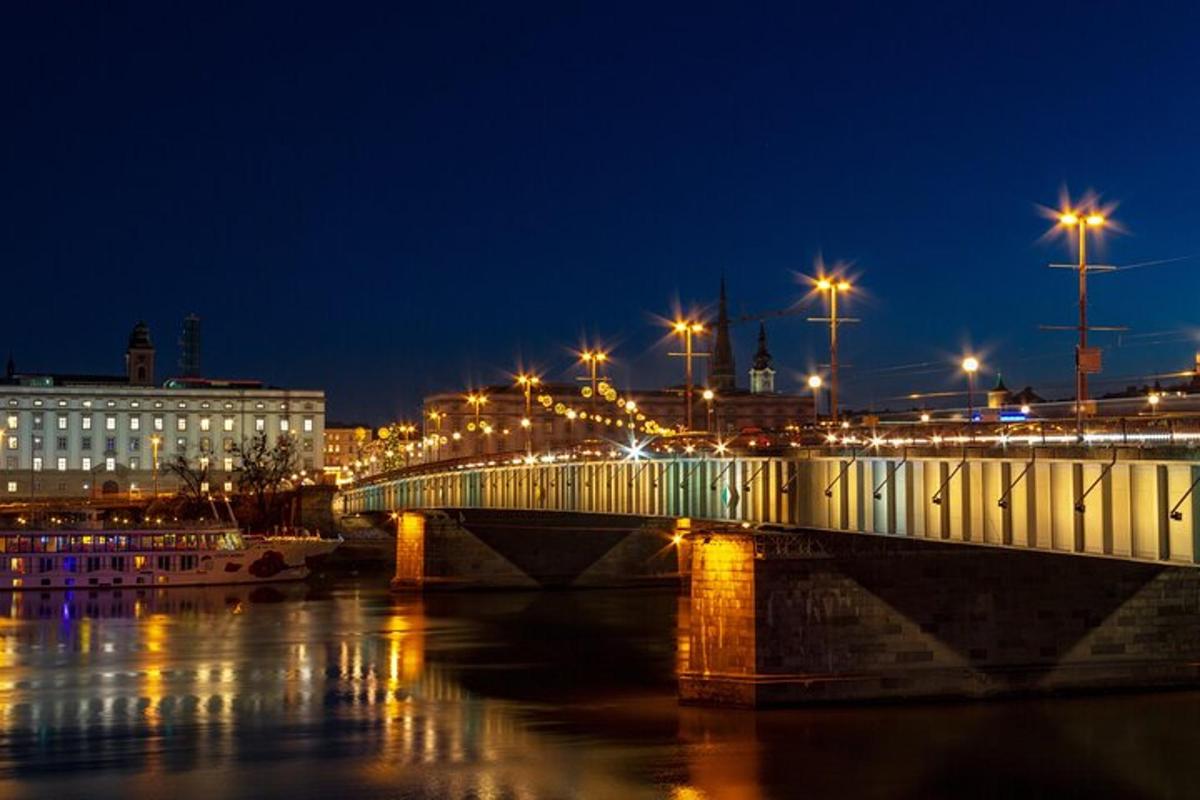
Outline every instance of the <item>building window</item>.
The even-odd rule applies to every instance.
[[[130,407],[133,408],[139,408],[140,406],[140,402],[136,400],[130,402]]]
[[[225,417],[223,420],[223,430],[227,432],[232,432],[234,429],[234,423],[235,421],[233,417]]]
[[[116,449],[116,437],[105,437],[105,453],[115,453]]]
[[[41,450],[43,447],[43,439],[41,435],[36,435],[32,437],[32,450]]]
[[[256,432],[265,432],[265,417],[255,417],[254,425]]]
[[[9,493],[14,493],[18,491],[18,486],[16,481],[8,481],[7,485]]]
[[[200,427],[201,431],[209,431],[211,428],[211,418],[206,416],[200,419]]]
[[[187,437],[177,437],[176,444],[176,449],[179,451],[185,451],[187,444]]]
[[[35,407],[39,407],[43,405],[43,401],[40,399],[36,399],[32,402]]]
[[[62,450],[68,450],[68,436],[57,436],[56,439],[56,449],[61,451]]]
[[[132,470],[138,470],[140,467],[140,461],[138,457],[130,457],[129,462],[129,468]]]
[[[33,457],[32,468],[35,471],[41,471],[42,469],[43,459],[40,457]]]
[[[225,452],[232,452],[234,449],[234,440],[230,437],[226,437],[223,442],[223,448]]]
[[[81,426],[83,430],[92,430],[92,417],[89,415],[84,415],[81,420]]]
[[[140,417],[135,415],[130,418],[130,430],[135,431],[140,431]]]
[[[93,404],[92,400],[88,399],[83,401],[81,405],[85,408],[91,408]]]
[[[313,430],[313,419],[310,417],[305,417],[303,420],[303,431],[306,433],[311,433]]]
[[[57,457],[57,467],[58,471],[67,471],[67,457]]]
[[[7,417],[7,426],[10,431],[18,430],[19,416],[15,414],[9,414]]]
[[[92,462],[90,457],[83,457],[81,460],[81,466],[82,470],[86,471],[90,471],[92,466]]]
[[[9,450],[17,450],[19,447],[19,438],[16,436],[9,436],[7,440],[7,446]]]
[[[177,407],[180,409],[186,409],[188,405],[184,402],[179,402]]]
[[[201,470],[207,470],[209,466],[210,462],[208,456],[202,456],[199,460],[199,466]]]
[[[199,445],[201,452],[210,452],[212,448],[212,441],[211,437],[204,436],[199,441]]]
[[[313,441],[310,437],[303,440],[302,447],[304,451],[313,451]]]
[[[66,430],[67,428],[68,420],[66,416],[62,414],[59,414],[56,419],[57,425],[57,430]]]
[[[154,430],[159,431],[164,430],[164,420],[162,415],[154,415],[153,420],[153,426]]]
[[[92,446],[92,437],[88,436],[81,437],[81,450],[91,450]]]
[[[116,463],[115,458],[111,457],[105,457],[105,470],[109,472],[115,471]]]
[[[265,406],[263,402],[260,401],[256,403],[256,409],[263,409]]]
[[[206,409],[210,408],[210,404],[208,401],[204,401],[200,404],[202,409]]]
[[[9,470],[14,470],[18,468],[18,460],[16,456],[6,456],[6,468]]]
[[[116,402],[113,400],[109,400],[104,404],[109,408],[113,408],[116,406]]]
[[[285,418],[281,418],[279,422],[279,427],[280,431],[285,433],[289,431],[290,424],[289,420]]]
[[[140,452],[140,444],[141,440],[140,437],[132,437],[129,441],[129,452]]]
[[[43,420],[43,415],[41,412],[33,414],[33,428],[39,430],[43,428],[44,418]]]
[[[112,431],[116,430],[116,417],[113,415],[106,415],[105,420],[105,430]]]
[[[232,493],[233,489],[233,482],[226,481],[223,485],[223,490],[227,493]]]
[[[229,472],[233,471],[233,457],[223,457],[223,469],[225,472]]]
[[[187,431],[187,418],[182,416],[177,418],[177,431]]]

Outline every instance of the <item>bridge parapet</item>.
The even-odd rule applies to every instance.
[[[434,508],[473,508],[687,518],[715,522],[861,533],[1183,565],[1200,563],[1200,461],[1189,453],[1157,453],[1133,449],[1096,451],[1020,449],[1000,455],[950,451],[881,453],[872,448],[847,452],[805,451],[786,457],[699,457],[566,461],[462,466],[448,470],[393,475],[343,491],[341,500],[347,512]]]

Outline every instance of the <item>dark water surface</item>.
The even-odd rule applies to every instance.
[[[1170,693],[959,705],[882,706],[757,712],[680,708],[673,697],[677,660],[686,657],[686,607],[672,591],[501,593],[392,598],[379,580],[277,590],[213,589],[0,595],[0,798],[352,798],[617,798],[932,797],[1200,797],[1200,693]]]

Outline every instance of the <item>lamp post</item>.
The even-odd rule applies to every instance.
[[[481,410],[488,400],[487,396],[482,393],[473,393],[468,394],[465,399],[468,405],[472,406],[474,410],[474,422],[477,434],[481,432]],[[477,435],[476,439],[479,444],[479,449],[481,453],[483,449],[483,443],[481,438]]]
[[[1102,214],[1093,212],[1085,214],[1068,211],[1059,216],[1059,223],[1065,227],[1078,229],[1078,298],[1079,318],[1078,331],[1079,341],[1076,353],[1076,419],[1077,433],[1082,431],[1083,408],[1088,396],[1087,375],[1089,371],[1096,371],[1096,365],[1088,350],[1087,297],[1087,274],[1089,270],[1086,259],[1087,230],[1091,228],[1100,229],[1107,221]]]
[[[430,440],[426,442],[427,449],[430,444],[434,444],[434,460],[437,460],[440,455],[440,436],[441,424],[446,415],[445,412],[440,412],[437,408],[430,410],[427,414],[427,418],[434,423],[435,429],[434,440]],[[426,439],[430,439],[427,434]]]
[[[706,426],[706,432],[713,433],[713,408],[715,397],[715,393],[711,388],[707,388],[702,392],[702,397],[706,403],[707,407]]]
[[[532,392],[534,387],[540,385],[540,376],[522,373],[517,376],[516,382],[523,390],[525,406],[525,413],[520,423],[525,432],[527,455],[531,455],[532,451]]]
[[[693,335],[703,333],[705,329],[704,325],[698,321],[686,320],[677,320],[673,325],[673,332],[681,336],[684,343],[684,352],[669,354],[683,357],[685,361],[685,424],[686,430],[691,431],[693,427],[693,358],[697,356],[706,356],[706,353],[695,353],[693,347]]]
[[[815,284],[816,290],[829,293],[829,317],[809,319],[815,322],[825,322],[829,323],[830,347],[830,419],[836,421],[838,416],[838,328],[840,324],[859,321],[851,318],[838,318],[838,295],[851,290],[852,285],[842,278],[819,277]]]
[[[156,499],[159,494],[159,448],[162,438],[161,436],[155,434],[150,437],[150,441],[152,446],[153,489],[153,494]]]
[[[608,354],[600,350],[585,350],[579,353],[580,361],[588,366],[590,376],[582,379],[590,381],[590,401],[594,406],[597,391],[598,381],[598,371],[601,364],[605,363],[608,359]]]
[[[1156,414],[1161,400],[1161,395],[1157,392],[1153,392],[1149,394],[1148,399],[1152,415]]]
[[[967,396],[968,410],[967,419],[968,423],[973,422],[973,398],[974,376],[978,370],[980,365],[978,359],[972,356],[968,356],[962,360],[961,366],[967,377]]]
[[[821,376],[815,374],[808,377],[807,383],[813,394],[813,418],[814,426],[819,426],[819,393],[823,383]]]

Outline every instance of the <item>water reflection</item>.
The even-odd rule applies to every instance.
[[[674,699],[674,674],[686,652],[686,605],[672,592],[512,593],[392,597],[380,586],[350,584],[328,588],[193,589],[0,595],[0,791],[6,797],[270,797],[648,797],[697,798],[1006,796],[1010,795],[1186,797],[1200,774],[1189,754],[1200,717],[1200,696],[1191,693],[962,706],[835,708],[759,713],[678,707]]]

